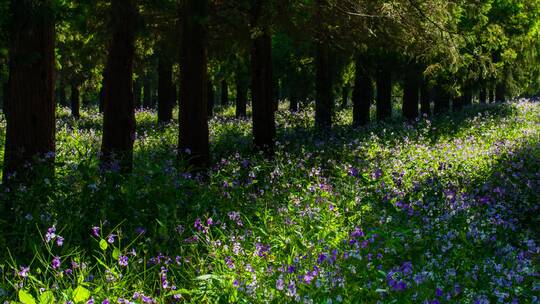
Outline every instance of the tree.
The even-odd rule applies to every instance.
[[[251,26],[254,33],[253,43],[251,55],[252,67],[252,97],[253,119],[253,130],[254,144],[256,149],[264,152],[267,156],[272,157],[274,153],[276,131],[275,120],[275,108],[273,102],[273,85],[272,62],[272,43],[268,25],[264,20],[262,15],[266,6],[268,6],[268,2],[264,0],[253,0],[251,10]]]
[[[374,91],[373,82],[369,75],[365,62],[366,61],[362,55],[357,55],[355,62],[355,72],[354,87],[352,99],[353,105],[353,126],[356,127],[366,125],[370,122],[370,109],[374,96]]]
[[[417,118],[418,116],[419,95],[420,89],[420,77],[416,67],[410,65],[405,73],[404,85],[403,88],[404,93],[403,100],[403,105],[402,109],[403,111],[403,115],[406,119],[411,121]]]
[[[55,126],[54,75],[55,62],[54,49],[55,42],[54,17],[52,1],[46,0],[37,2],[28,0],[11,0],[10,5],[10,11],[12,15],[9,60],[9,92],[6,104],[6,117],[7,121],[3,179],[4,183],[19,181],[24,182],[31,182],[31,166],[25,164],[36,164],[36,158],[46,157],[50,166],[54,164],[55,142]]]
[[[208,80],[207,61],[207,30],[208,4],[207,0],[185,0],[183,8],[182,43],[181,66],[180,116],[179,151],[179,156],[187,156],[194,169],[201,169],[207,166],[210,160],[209,143],[209,133],[207,115]]]
[[[135,138],[135,120],[132,77],[133,73],[133,67],[136,19],[137,15],[136,0],[118,0],[111,3],[111,26],[113,33],[110,45],[105,73],[104,88],[104,101],[103,134],[101,149],[101,169],[107,171],[118,171],[122,173],[130,173],[133,165],[133,145]]]

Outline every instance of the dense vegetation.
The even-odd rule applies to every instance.
[[[540,21],[540,0],[443,1],[389,0],[111,0],[0,0],[0,228],[0,303],[289,303],[539,303],[540,102]]]

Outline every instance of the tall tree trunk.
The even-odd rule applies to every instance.
[[[213,110],[214,106],[215,92],[211,80],[209,79],[207,83],[207,113],[209,118],[213,117]]]
[[[163,58],[167,56],[163,56],[159,59],[158,68],[158,123],[162,124],[170,122],[172,119],[172,112],[175,101],[174,94],[175,89],[173,83],[172,74],[172,70],[173,66],[172,61],[167,58]]]
[[[382,65],[378,68],[377,83],[377,100],[376,104],[377,112],[377,120],[382,121],[392,117],[392,78],[391,71],[386,66]]]
[[[496,100],[495,93],[494,89],[492,85],[488,86],[488,95],[489,101],[490,103],[494,103]]]
[[[228,83],[226,79],[223,79],[221,82],[221,105],[225,107],[226,106],[228,106],[229,102],[229,96]]]
[[[11,0],[10,7],[12,15],[9,75],[9,84],[6,115],[7,121],[3,179],[4,183],[8,184],[12,182],[31,182],[32,174],[25,164],[34,162],[35,157],[47,156],[51,169],[49,174],[54,174],[55,131],[54,73],[55,69],[55,56],[54,51],[55,41],[54,18],[52,14],[52,0],[35,1]]]
[[[479,93],[479,100],[480,104],[486,104],[487,102],[487,91],[484,83],[482,81]]]
[[[426,116],[430,116],[431,114],[431,97],[430,90],[428,84],[426,80],[422,80],[421,83],[420,92],[421,114]]]
[[[289,103],[290,101],[289,107],[289,111],[294,113],[298,111],[298,94],[296,90],[294,89],[290,92]]]
[[[236,117],[238,118],[242,118],[247,116],[246,110],[247,104],[247,85],[243,77],[243,75],[237,75],[236,78]]]
[[[4,114],[6,114],[8,95],[8,85],[9,87],[7,80],[6,82],[2,84],[2,110]]]
[[[253,120],[253,132],[255,149],[262,151],[269,157],[273,157],[274,151],[276,133],[275,120],[275,114],[273,100],[272,50],[271,39],[268,29],[261,21],[264,0],[254,0],[252,8],[252,18],[251,27],[262,26],[262,32],[253,41],[251,58],[252,62],[252,98]]]
[[[370,109],[372,101],[374,97],[374,91],[373,82],[363,64],[364,63],[361,57],[357,56],[355,64],[355,74],[354,87],[352,99],[353,105],[353,126],[356,127],[366,125],[370,122]]]
[[[105,101],[104,100],[105,93],[104,91],[104,87],[102,86],[99,92],[99,113],[103,113],[104,111],[104,105]]]
[[[58,98],[59,98],[58,103],[62,106],[66,106],[67,101],[66,92],[66,84],[64,79],[62,78],[59,83],[60,87],[59,85],[58,91],[59,89]]]
[[[71,93],[70,97],[71,107],[71,113],[74,118],[79,119],[80,117],[80,82],[76,81],[72,81],[71,86]]]
[[[315,117],[315,125],[319,128],[330,128],[332,125],[333,103],[332,91],[331,86],[332,86],[329,63],[329,45],[325,42],[319,42],[317,46],[316,55],[316,94]]]
[[[209,143],[209,134],[207,106],[208,89],[207,60],[207,36],[206,19],[208,15],[208,0],[185,0],[184,6],[181,67],[182,65],[181,82],[180,111],[179,154],[188,157],[191,164],[195,170],[201,169],[207,166],[210,160]]]
[[[506,100],[506,88],[504,83],[497,83],[495,89],[495,101],[498,102],[505,102]]]
[[[405,75],[403,91],[404,92],[403,99],[403,105],[402,107],[403,115],[407,120],[411,121],[415,120],[418,116],[419,94],[420,85],[419,80],[418,72],[413,68],[409,68]]]
[[[113,33],[108,55],[104,87],[104,103],[103,134],[101,150],[101,169],[107,171],[118,171],[124,173],[132,172],[133,160],[133,145],[135,137],[135,119],[132,82],[134,53],[135,31],[135,22],[137,11],[135,0],[118,0],[112,2],[111,11],[113,17],[111,26]]]
[[[152,107],[152,86],[149,75],[145,75],[145,77],[143,81],[143,108],[147,109],[151,109]]]
[[[437,85],[434,89],[434,98],[435,102],[434,113],[436,114],[440,114],[444,113],[448,111],[450,107],[450,97],[448,92],[446,92],[446,91],[442,85]]]

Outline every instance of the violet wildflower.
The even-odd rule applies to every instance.
[[[128,266],[128,264],[129,258],[126,256],[120,256],[119,259],[119,265],[124,267]]]
[[[56,227],[53,225],[52,227],[48,228],[47,232],[45,236],[45,239],[48,244],[52,240],[57,237],[56,236],[55,231],[56,233]]]
[[[279,278],[276,282],[276,289],[280,290],[281,292],[284,288],[284,280],[281,278]]]
[[[56,256],[55,256],[51,264],[52,268],[56,270],[57,269],[58,269],[61,265],[60,257]]]
[[[57,236],[56,241],[57,246],[59,247],[63,246],[64,238],[61,236]]]
[[[93,227],[92,228],[92,235],[96,237],[99,237],[100,229],[99,227],[95,226]]]
[[[22,266],[21,265],[20,270],[17,274],[19,274],[17,275],[24,278],[28,277],[28,274],[30,269],[31,268]]]
[[[107,238],[107,242],[110,244],[113,244],[115,241],[115,235],[113,234],[109,234]]]

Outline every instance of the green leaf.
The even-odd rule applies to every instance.
[[[108,243],[105,241],[107,240],[101,239],[99,243],[100,248],[104,251],[107,250],[108,246]]]
[[[39,300],[40,304],[53,304],[55,303],[55,299],[54,295],[52,291],[45,291],[40,295]]]
[[[117,248],[115,248],[112,254],[112,256],[114,260],[118,260],[121,254],[121,251]]]
[[[73,292],[73,299],[75,302],[76,303],[80,303],[84,302],[89,299],[90,295],[90,292],[85,288],[81,286],[78,286]]]
[[[21,302],[24,304],[36,304],[36,302],[34,298],[31,294],[26,291],[21,289],[18,294],[19,300]]]

